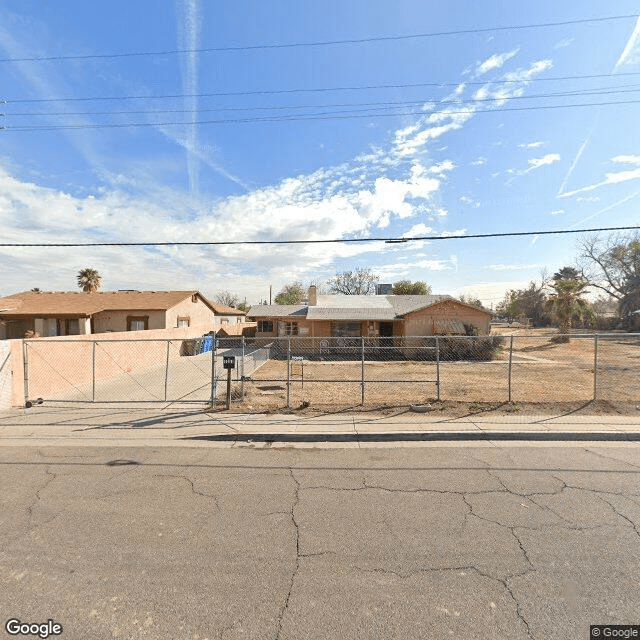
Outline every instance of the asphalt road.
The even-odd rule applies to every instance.
[[[390,639],[437,638],[476,639],[587,639],[590,623],[640,624],[640,448],[636,443],[572,444],[551,446],[432,446],[331,449],[253,448],[248,444],[229,449],[212,448],[0,447],[0,637],[10,637],[4,629],[5,620],[61,623],[65,640],[138,639]]]

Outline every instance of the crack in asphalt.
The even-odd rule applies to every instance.
[[[633,468],[640,469],[640,466],[618,458],[599,453],[587,448],[583,449],[587,452],[602,458],[613,460],[620,463],[633,467]]]
[[[44,483],[35,491],[34,498],[30,504],[26,506],[25,510],[27,517],[27,521],[24,530],[10,538],[6,539],[6,542],[12,542],[23,537],[23,536],[49,524],[59,517],[60,514],[56,513],[53,517],[39,523],[33,524],[33,511],[36,506],[41,500],[41,492],[45,490],[58,476],[52,472],[49,467],[45,467],[45,472],[49,477],[45,479]]]
[[[295,538],[296,560],[294,569],[292,573],[288,590],[284,604],[279,613],[277,630],[275,640],[279,640],[281,635],[284,617],[289,605],[294,584],[300,565],[300,534],[299,525],[296,520],[295,515],[295,507],[299,504],[300,496],[300,483],[293,473],[293,469],[289,468],[290,477],[295,484],[294,493],[294,499],[289,513],[295,532]]]
[[[199,496],[208,498],[212,499],[215,506],[218,511],[221,511],[217,498],[216,494],[210,494],[200,491],[196,490],[194,483],[190,478],[184,475],[160,474],[155,474],[154,473],[155,477],[164,478],[172,478],[185,480],[189,483],[192,493]]]
[[[523,575],[530,572],[525,572],[518,574],[514,574],[504,579],[494,576],[483,571],[474,565],[463,565],[448,567],[432,567],[422,568],[406,572],[400,572],[389,569],[379,568],[368,569],[355,565],[350,565],[352,568],[365,573],[376,573],[391,574],[403,580],[404,580],[423,573],[431,573],[461,571],[473,571],[482,577],[501,584],[514,602],[516,615],[523,625],[529,638],[534,639],[529,623],[522,612],[519,603],[507,581],[511,577]]]
[[[50,467],[46,467],[45,472],[49,477],[45,481],[42,486],[38,488],[35,492],[35,496],[33,501],[27,506],[26,511],[28,515],[27,531],[33,530],[30,527],[33,514],[34,507],[38,504],[41,499],[41,492],[45,490],[57,477],[57,475],[50,471]],[[36,525],[35,528],[40,525]]]
[[[613,504],[604,498],[600,496],[598,496],[599,499],[607,504],[611,508],[614,513],[629,523],[635,532],[640,539],[640,530],[637,524],[629,518],[623,514],[619,512]]]

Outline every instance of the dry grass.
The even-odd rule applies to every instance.
[[[561,412],[585,411],[601,413],[635,413],[640,397],[640,338],[623,334],[598,339],[598,402],[594,403],[594,337],[588,333],[565,344],[552,342],[553,331],[536,329],[504,329],[498,333],[514,336],[511,379],[511,405],[507,405],[509,388],[508,375],[509,338],[489,362],[463,361],[440,363],[440,409],[458,415],[475,406],[490,406],[491,410]],[[361,363],[342,361],[328,362],[304,361],[304,382],[301,362],[293,365],[289,402],[290,408],[304,407],[305,411],[338,411],[361,406]],[[365,362],[365,392],[363,409],[403,407],[428,402],[435,403],[437,398],[437,374],[435,362]],[[245,403],[234,403],[235,409],[260,412],[281,410],[287,406],[287,366],[285,361],[270,360],[252,375],[252,381],[245,383]]]

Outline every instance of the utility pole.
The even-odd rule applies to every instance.
[[[269,305],[273,304],[272,303],[272,286],[270,283],[270,290],[269,301]]]

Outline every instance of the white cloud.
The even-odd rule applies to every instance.
[[[198,42],[201,29],[201,22],[199,0],[177,0],[180,17],[178,32],[178,48],[188,51],[183,55],[183,89],[185,94],[184,103],[185,113],[190,122],[186,126],[184,136],[187,153],[187,170],[189,181],[189,192],[198,193],[199,172],[198,135],[197,119],[198,99]]]
[[[408,230],[402,234],[402,237],[414,237],[427,235],[433,232],[433,229],[423,223],[420,223],[413,226]]]
[[[555,215],[553,216],[560,215],[561,215],[565,213],[565,210],[563,209],[559,209],[549,212],[549,215]]]
[[[549,165],[559,161],[560,159],[560,155],[556,153],[548,154],[541,158],[534,158],[529,160],[530,169],[527,170],[527,171],[536,169],[546,165]]]
[[[450,160],[447,160],[440,163],[433,165],[426,170],[431,173],[437,174],[441,174],[447,171],[451,171],[455,168],[455,164]]]
[[[521,176],[545,166],[553,164],[557,162],[561,159],[559,154],[555,153],[551,153],[539,158],[533,158],[528,160],[529,168],[522,170],[509,169],[506,171],[514,176],[507,181],[508,184],[515,179],[515,176]]]
[[[474,207],[475,208],[479,208],[481,203],[477,201],[466,195],[462,195],[464,196],[459,197],[459,202],[464,205],[469,205]]]
[[[536,149],[542,147],[545,143],[542,141],[535,141],[535,142],[519,144],[517,148],[526,149]]]
[[[626,164],[640,164],[640,155],[619,155],[612,158],[612,162]]]
[[[395,143],[391,155],[400,160],[416,156],[423,153],[427,144],[445,134],[461,129],[475,114],[478,109],[497,108],[504,105],[510,98],[521,96],[524,89],[535,76],[550,68],[552,64],[550,60],[540,60],[533,63],[527,68],[522,68],[505,75],[502,81],[486,84],[474,93],[474,99],[488,102],[482,102],[477,105],[458,106],[446,104],[442,108],[395,132]]]
[[[383,279],[391,279],[407,275],[411,272],[417,270],[438,271],[451,270],[455,270],[457,265],[452,256],[448,260],[436,259],[429,259],[407,262],[391,263],[376,267],[376,271]]]
[[[521,50],[517,48],[514,50],[500,54],[495,54],[483,62],[478,64],[475,74],[476,77],[502,67],[508,60],[512,58]]]
[[[458,237],[467,235],[467,229],[465,228],[466,229],[462,229],[451,231],[444,231],[439,234],[443,237]]]
[[[568,182],[579,162],[595,130],[598,119],[597,114],[590,131],[580,147],[574,159],[562,181],[558,191],[558,197],[562,197],[565,188]]]
[[[611,204],[580,220],[573,224],[572,227],[578,227],[588,221],[602,214],[610,211],[627,202],[640,196],[640,190],[627,196],[616,202]],[[580,198],[576,199],[580,201]]]
[[[504,271],[519,270],[544,268],[547,265],[541,264],[493,264],[495,265],[490,265],[484,268],[491,270],[496,271]]]
[[[621,54],[614,67],[614,71],[625,65],[637,64],[640,60],[640,18],[638,18],[636,22],[635,27]]]
[[[640,179],[640,168],[614,173],[605,173],[605,180],[568,192],[562,193],[557,197],[571,197],[578,194],[595,190],[603,186],[622,183],[632,180]]]
[[[553,47],[555,50],[567,47],[571,45],[574,41],[574,37],[567,37],[562,39],[558,42]]]
[[[503,77],[504,80],[511,82],[523,82],[527,83],[537,75],[552,68],[554,63],[549,59],[544,59],[535,62],[528,68],[521,68],[515,71],[506,73]]]
[[[470,163],[473,166],[481,166],[485,164],[486,164],[487,160],[486,158],[481,156],[482,157],[479,157],[475,160]]]

